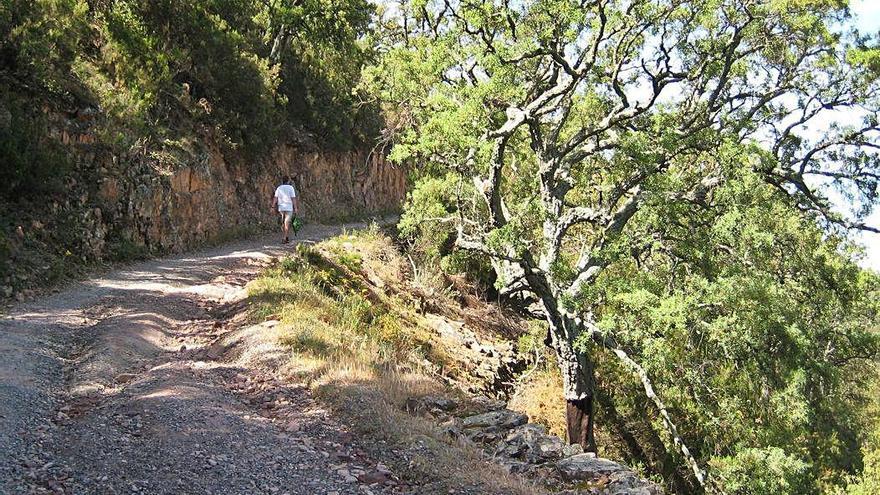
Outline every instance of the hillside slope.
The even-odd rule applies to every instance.
[[[247,312],[238,327],[217,343],[214,351],[243,363],[268,362],[285,381],[304,381],[361,435],[370,440],[372,454],[386,456],[387,463],[406,480],[454,490],[459,483],[478,488],[477,493],[525,493],[566,490],[570,493],[657,494],[662,490],[616,462],[584,453],[579,445],[566,445],[561,438],[547,433],[548,418],[542,414],[531,417],[509,408],[506,403],[536,366],[528,343],[547,330],[488,300],[461,279],[439,291],[414,281],[410,265],[388,235],[373,227],[337,236],[314,245],[300,245],[248,286]],[[565,409],[554,394],[549,414],[560,414]]]

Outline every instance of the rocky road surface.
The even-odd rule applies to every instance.
[[[274,236],[142,263],[77,284],[48,297],[13,307],[0,321],[0,494],[35,493],[82,494],[184,494],[366,494],[421,492],[400,482],[376,459],[369,458],[356,439],[313,400],[305,387],[280,382],[256,369],[246,369],[207,351],[226,331],[221,308],[242,297],[244,285],[271,259],[291,249],[293,245],[280,246]],[[339,233],[342,227],[311,225],[298,235],[299,242],[322,239]]]

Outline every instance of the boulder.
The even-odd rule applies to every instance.
[[[607,459],[599,458],[589,452],[562,459],[556,463],[556,469],[563,480],[571,482],[594,482],[604,495],[662,495],[663,491],[658,485],[640,478],[627,467]],[[579,490],[573,493],[581,493]]]
[[[610,474],[605,490],[608,495],[662,495],[663,491],[659,486],[646,480],[640,478],[632,472],[628,470]]]
[[[499,441],[502,437],[501,432],[495,427],[491,427],[487,428],[472,428],[464,430],[463,434],[470,440],[477,443],[489,444],[493,444]]]
[[[539,464],[558,460],[564,456],[566,446],[563,441],[557,437],[549,434],[543,426],[532,424],[525,424],[509,431],[505,439],[500,442],[496,451],[496,455],[519,459],[531,464]]]
[[[527,423],[528,419],[526,415],[506,409],[492,411],[467,417],[462,420],[462,427],[466,429],[479,428],[490,428],[499,430],[508,430]]]
[[[559,460],[556,464],[557,470],[562,478],[567,481],[585,481],[596,480],[603,476],[607,476],[613,473],[624,471],[628,471],[628,469],[622,465],[607,459],[599,458],[590,453],[584,453]]]

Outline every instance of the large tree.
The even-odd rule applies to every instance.
[[[676,251],[682,236],[702,239],[701,250],[732,253],[737,247],[719,244],[705,233],[715,224],[718,191],[732,183],[761,191],[751,200],[773,202],[764,215],[789,215],[806,230],[817,226],[841,235],[858,229],[878,231],[863,222],[877,196],[880,51],[856,33],[842,33],[849,14],[844,0],[632,0],[487,2],[422,0],[397,7],[383,63],[369,74],[390,107],[388,138],[394,142],[393,158],[421,162],[431,176],[447,176],[457,246],[491,258],[503,293],[524,292],[534,297],[549,326],[547,341],[557,356],[568,407],[568,439],[594,450],[593,421],[596,381],[591,349],[602,349],[637,375],[679,456],[689,467],[698,484],[708,489],[705,471],[687,445],[647,371],[635,358],[608,314],[609,281],[658,250],[686,265],[711,271],[712,261]],[[847,360],[871,355],[863,345],[838,346],[830,341],[828,358]],[[779,223],[763,226],[771,233],[789,228]],[[753,266],[763,275],[774,276],[769,267]],[[845,211],[835,210],[835,203],[853,206]],[[672,275],[670,286],[684,283]]]

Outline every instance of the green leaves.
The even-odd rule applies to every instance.
[[[785,450],[775,447],[757,449],[745,449],[732,456],[713,460],[712,467],[719,481],[725,488],[725,493],[737,495],[805,494],[816,493],[816,488],[812,483],[810,477],[810,466],[793,456],[786,454]]]
[[[712,465],[730,493],[741,493],[748,473],[755,472],[757,492],[802,493],[840,483],[859,463],[858,435],[863,431],[865,378],[854,371],[878,358],[877,308],[871,276],[856,267],[845,232],[868,214],[876,203],[880,162],[876,154],[880,105],[874,40],[839,31],[849,12],[840,0],[776,0],[762,3],[725,0],[573,2],[564,0],[537,0],[512,4],[420,2],[403,6],[399,23],[388,28],[380,62],[366,77],[392,116],[388,135],[394,159],[415,165],[420,177],[477,186],[456,195],[455,227],[480,253],[516,267],[497,280],[500,289],[516,277],[543,301],[548,323],[578,319],[596,324],[647,370],[698,462]],[[626,423],[654,433],[661,422],[645,418],[639,387],[628,372],[584,337],[577,348],[596,359],[613,404]],[[668,432],[637,435],[638,452],[654,449],[651,459],[679,455]],[[855,214],[849,217],[830,208],[829,197],[853,198]],[[423,188],[442,198],[441,188],[425,179]],[[569,338],[580,329],[555,328],[558,337]],[[657,461],[654,467],[675,479],[666,462]],[[665,454],[655,451],[658,441],[667,445]],[[414,202],[408,209],[430,211]]]

